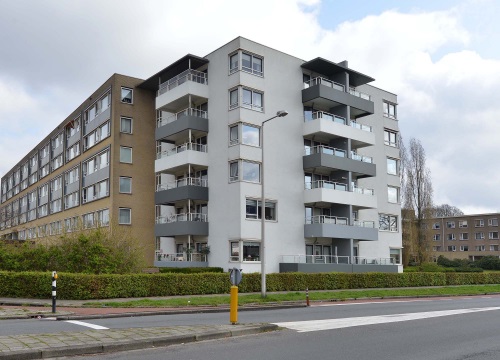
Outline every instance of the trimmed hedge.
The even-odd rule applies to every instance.
[[[57,290],[57,299],[77,299],[82,300],[116,298],[164,296],[186,295],[219,294],[229,293],[230,289],[229,277],[227,273],[175,274],[139,274],[117,275],[102,274],[98,275],[86,274],[58,273]],[[282,273],[267,275],[267,291],[304,291],[306,287],[310,290],[357,289],[364,288],[408,287],[459,285],[500,284],[500,273],[361,273],[357,274],[349,273]],[[33,272],[0,272],[0,297],[25,298],[51,298],[51,273]],[[260,273],[244,274],[239,287],[239,293],[260,292]]]

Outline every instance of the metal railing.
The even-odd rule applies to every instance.
[[[207,153],[208,151],[207,145],[189,142],[180,145],[168,150],[165,150],[159,153],[157,153],[157,159],[164,158],[162,157],[174,155],[182,152],[190,150],[195,151]]]
[[[197,253],[191,253],[187,252],[181,253],[164,253],[160,250],[155,250],[155,259],[158,261],[184,261],[203,262],[207,262],[207,254]]]
[[[358,161],[369,163],[373,163],[373,158],[371,157],[358,154],[353,151],[351,151],[351,159]]]
[[[323,119],[331,121],[345,125],[347,124],[347,122],[346,118],[336,115],[332,114],[322,111],[317,111],[312,113],[312,119],[310,120]],[[308,121],[307,118],[306,121]]]
[[[346,157],[347,153],[346,150],[339,149],[322,145],[318,145],[318,146],[309,147],[305,147],[305,155],[309,155],[321,153],[322,154],[332,155],[340,157]]]
[[[361,98],[367,100],[371,100],[371,99],[370,95],[367,94],[356,90],[355,88],[350,88],[349,91],[350,94]]]
[[[208,115],[207,111],[205,111],[193,108],[187,108],[185,109],[180,111],[174,114],[172,114],[164,118],[160,115],[157,120],[157,126],[158,128],[165,125],[173,122],[182,118],[186,116],[193,116],[201,118],[208,119]]]
[[[339,90],[340,91],[345,92],[345,87],[344,85],[325,78],[319,77],[317,77],[310,80],[311,81],[304,82],[306,88],[317,85],[322,85]]]
[[[208,187],[208,179],[204,179],[191,177],[186,177],[188,178],[179,179],[174,181],[174,182],[167,184],[158,184],[156,190],[157,191],[167,190],[181,187],[190,185],[193,186]]]
[[[359,187],[355,185],[354,187],[353,185],[353,192],[359,193],[362,194],[370,195],[374,195],[374,189],[366,188]]]
[[[375,223],[374,221],[370,221],[360,220],[355,219],[354,221],[353,219],[353,226],[363,227],[370,228],[375,228]]]
[[[395,258],[374,258],[354,256],[353,257],[347,256],[325,255],[280,255],[280,263],[298,263],[331,264],[344,264],[367,265],[399,265]]]
[[[321,188],[337,190],[344,191],[348,191],[348,186],[347,184],[330,181],[324,180],[316,180],[318,181],[306,182],[305,185],[305,190]]]
[[[190,69],[184,71],[176,76],[159,85],[159,89],[157,95],[158,96],[166,92],[171,90],[187,81],[190,81],[202,84],[208,85],[208,78],[206,73],[205,73]]]
[[[306,217],[305,222],[307,224],[333,224],[344,225],[348,225],[348,218],[346,217],[340,217],[324,215],[317,215],[310,217]]]
[[[354,128],[369,132],[372,132],[372,126],[361,124],[358,123],[354,121],[351,121],[350,126]]]
[[[207,214],[197,213],[184,213],[180,214],[174,214],[166,216],[160,216],[156,217],[156,224],[162,224],[178,222],[192,221],[203,222],[207,222],[208,218]]]

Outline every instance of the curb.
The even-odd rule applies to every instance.
[[[57,347],[45,349],[37,349],[8,352],[4,354],[0,353],[0,358],[7,360],[25,360],[40,359],[70,356],[99,354],[158,347],[162,347],[208,340],[213,340],[233,337],[246,335],[250,335],[279,330],[279,326],[272,324],[263,324],[243,329],[231,330],[217,330],[195,335],[186,335],[160,336],[153,339],[143,339],[101,344],[94,344]]]

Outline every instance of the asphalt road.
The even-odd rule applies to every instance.
[[[357,303],[329,306],[316,306],[312,308],[240,313],[240,321],[297,322],[298,330],[287,329],[278,332],[168,347],[103,355],[99,355],[99,359],[153,360],[160,359],[201,359],[205,360],[226,359],[250,360],[261,359],[285,360],[296,359],[360,359],[436,360],[500,360],[500,334],[499,330],[500,296],[493,297],[453,298],[445,300]],[[198,322],[224,320],[224,314],[193,315],[168,317],[170,322],[194,321]],[[116,326],[127,319],[98,320],[101,325]],[[315,330],[315,326],[344,326],[336,329]],[[168,320],[143,318],[134,320],[151,322]],[[80,360],[97,358],[90,356],[76,358]],[[311,331],[302,332],[305,328]]]

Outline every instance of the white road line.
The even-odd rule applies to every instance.
[[[93,324],[85,322],[73,320],[72,320],[65,321],[69,323],[70,323],[87,327],[98,330],[104,330],[109,329],[109,328],[98,325]]]
[[[478,308],[451,310],[426,312],[388,315],[362,317],[320,320],[316,320],[293,322],[289,322],[273,323],[276,325],[301,332],[306,332],[328,330],[359,326],[389,323],[400,322],[423,319],[446,316],[456,315],[479,312],[500,310],[500,307],[487,307],[483,308]]]
[[[392,300],[380,301],[374,301],[358,302],[340,303],[318,304],[319,305],[313,304],[312,305],[312,306],[317,307],[338,306],[348,306],[355,305],[376,304],[385,304],[398,303],[419,302],[426,302],[435,301],[436,299],[433,300],[429,299],[425,299],[427,300],[398,300],[390,301]]]

